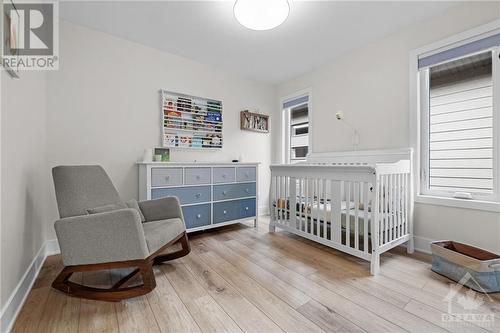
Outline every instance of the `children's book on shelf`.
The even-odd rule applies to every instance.
[[[191,147],[194,148],[202,148],[203,142],[203,138],[201,137],[202,136],[194,135],[192,139],[192,142]]]
[[[164,146],[169,147],[175,147],[177,143],[177,135],[174,133],[165,133],[164,136]]]
[[[191,147],[192,140],[192,136],[188,135],[182,135],[184,136],[180,136],[178,142],[178,147],[182,147],[187,148]]]

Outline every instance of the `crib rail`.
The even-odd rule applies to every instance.
[[[378,270],[378,254],[407,240],[410,231],[409,220],[409,203],[410,165],[408,160],[400,163],[384,164],[374,166],[362,165],[319,165],[303,164],[271,166],[271,183],[270,196],[271,218],[271,231],[278,227],[331,247],[370,261],[376,256],[375,268],[371,272]]]

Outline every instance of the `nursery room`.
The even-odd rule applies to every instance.
[[[500,332],[500,1],[323,1],[289,0],[141,1],[4,0],[1,7],[0,228],[0,332],[298,332]]]

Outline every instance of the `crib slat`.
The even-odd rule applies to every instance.
[[[341,204],[342,200],[341,191],[341,181],[332,181],[332,204],[331,202],[332,207],[331,228],[331,237],[334,242],[340,244],[341,242],[342,229],[341,228]]]
[[[396,186],[397,195],[396,193],[397,198],[396,199],[397,207],[396,211],[397,215],[396,214],[397,228],[397,236],[398,238],[402,237],[401,220],[401,174],[397,174],[396,177],[397,181],[396,182],[397,188]]]
[[[290,210],[289,224],[292,228],[297,229],[297,219],[296,208],[297,198],[296,194],[297,184],[297,179],[294,177],[289,177],[289,199],[290,205],[289,212]]]
[[[302,185],[303,179],[301,178],[298,179],[299,187],[298,194],[299,212],[298,218],[299,230],[302,230],[303,218],[303,198]]]
[[[384,207],[383,211],[385,212],[384,217],[384,244],[387,243],[388,239],[388,225],[389,227],[388,219],[389,215],[388,208],[389,195],[388,190],[389,186],[388,177],[386,174],[384,177]]]
[[[369,196],[369,190],[370,184],[368,183],[362,183],[364,184],[363,189],[363,203],[364,207],[363,214],[364,215],[363,220],[363,232],[364,252],[368,253],[368,214],[370,197]],[[373,208],[372,206],[372,210],[374,210]]]
[[[393,235],[394,229],[394,175],[389,175],[389,233],[387,236],[387,238],[389,242],[393,240],[394,238],[394,233]]]
[[[405,235],[408,234],[408,218],[409,220],[408,211],[408,201],[409,195],[408,191],[409,191],[408,185],[409,181],[409,174],[405,174],[404,181],[404,196],[405,194],[404,202],[405,218],[404,227],[404,231]]]
[[[327,181],[325,178],[323,181],[323,198],[324,202],[323,211],[323,224],[322,222],[323,238],[326,239],[327,239],[327,219],[328,215],[327,204]]]
[[[359,249],[359,213],[360,191],[359,186],[360,188],[360,182],[354,182],[354,202],[355,206],[354,225],[354,247],[355,249]]]
[[[346,242],[346,246],[350,247],[350,212],[351,192],[351,182],[349,181],[345,183],[347,187],[346,191],[346,195],[345,199],[346,203],[345,224],[345,233],[346,237],[345,238]]]
[[[320,213],[321,211],[320,202],[321,197],[320,199],[321,188],[320,190],[321,183],[321,179],[316,179],[316,187],[315,192],[317,209],[316,210],[316,236],[319,237],[320,235]]]
[[[306,183],[305,188],[306,192],[305,197],[305,207],[306,205],[305,212],[306,210],[305,219],[305,224],[306,222],[305,228],[305,232],[309,233],[309,228],[310,222],[309,224],[310,213],[309,208],[310,202],[309,198],[310,192],[310,187],[309,180],[307,177],[305,180]]]
[[[281,177],[279,176],[277,176],[275,186],[276,184],[276,219],[279,224],[280,222],[280,214],[281,216],[280,208],[281,202],[280,187]]]

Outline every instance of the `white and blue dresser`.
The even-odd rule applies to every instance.
[[[251,220],[257,223],[258,209],[258,163],[203,163],[150,162],[146,163],[139,163],[139,196],[140,200],[156,199],[169,196],[177,196],[181,204],[186,225],[188,232],[196,231]]]

